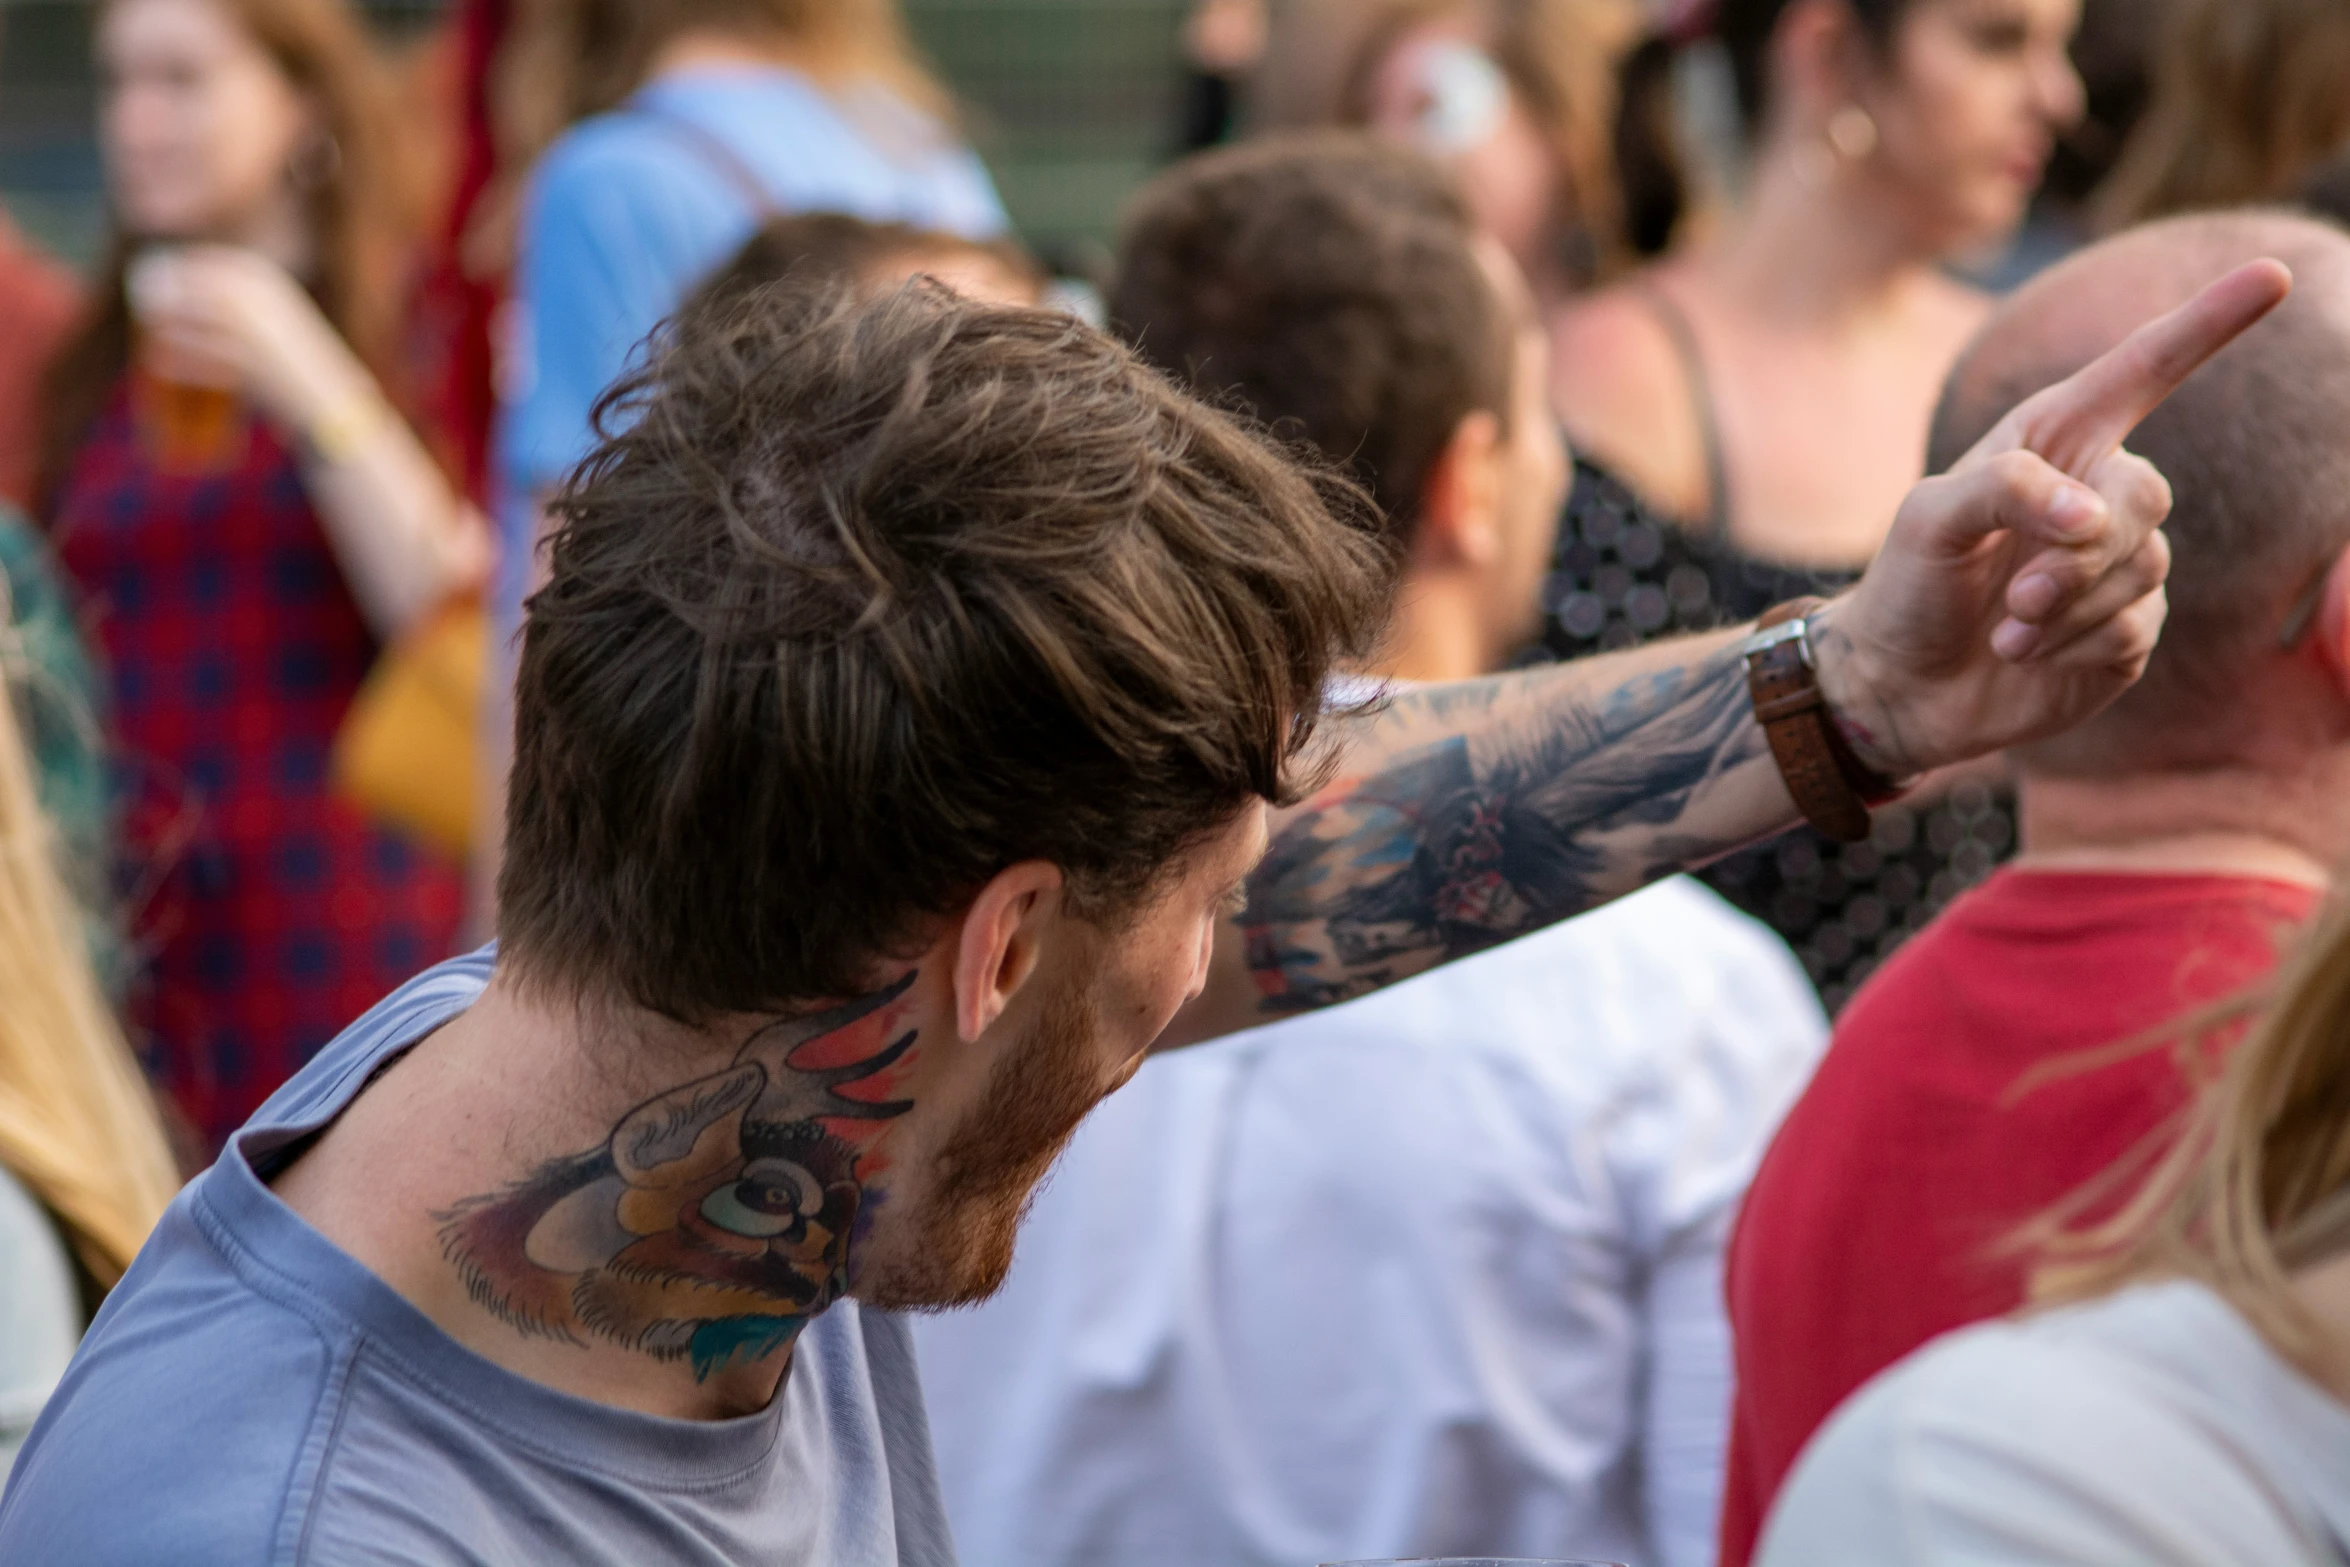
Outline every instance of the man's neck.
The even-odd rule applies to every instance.
[[[2109,778],[2062,778],[2026,773],[2020,788],[2021,869],[2257,877],[2323,889],[2350,841],[2339,764],[2288,774],[2235,770]]]
[[[1408,576],[1398,591],[1388,639],[1379,661],[1370,672],[1383,677],[1430,684],[1472,679],[1489,672],[1500,662],[1501,650],[1495,648],[1490,616],[1467,584]]]
[[[466,1347],[518,1374],[594,1401],[676,1418],[713,1419],[755,1412],[773,1401],[799,1330],[847,1290],[851,1233],[871,1201],[876,1146],[908,1105],[899,1093],[917,1052],[903,984],[809,1018],[692,1030],[633,1013],[622,1022],[538,1004],[500,976],[471,1008],[399,1059],[274,1185],[278,1196]]]

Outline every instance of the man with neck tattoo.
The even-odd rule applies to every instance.
[[[497,948],[428,971],[360,1019],[271,1099],[176,1203],[98,1317],[0,1498],[0,1560],[38,1562],[764,1562],[842,1567],[951,1561],[901,1310],[983,1299],[1005,1276],[1022,1202],[1078,1121],[1152,1049],[1339,1002],[1552,923],[1812,814],[1846,824],[1886,782],[2069,727],[2127,688],[2160,631],[2167,487],[2119,443],[2160,398],[2289,289],[2282,266],[2253,263],[2010,415],[1951,473],[1912,492],[1879,559],[1851,593],[1759,635],[1740,630],[1528,674],[1411,689],[1368,711],[1324,712],[1327,674],[1373,651],[1388,573],[1360,491],[1179,391],[1107,338],[1060,316],[968,302],[920,282],[880,301],[787,286],[689,315],[605,404],[601,445],[559,494],[550,579],[527,611]]]

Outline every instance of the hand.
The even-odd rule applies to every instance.
[[[155,375],[178,382],[236,388],[291,431],[306,433],[331,414],[375,393],[372,379],[300,285],[279,265],[254,251],[223,245],[189,245],[149,251],[132,264],[127,280],[131,309],[141,331],[140,358]]]
[[[2170,550],[2159,528],[2171,508],[2170,488],[2152,466],[2121,448],[2123,439],[2199,366],[2285,299],[2293,280],[2282,264],[2263,260],[2237,269],[2068,379],[2020,404],[1947,474],[1918,484],[1904,503],[1881,553],[1854,589],[1823,613],[1815,638],[1823,692],[1863,759],[1890,777],[1904,777],[2062,731],[2100,711],[2142,674],[2163,625]]]

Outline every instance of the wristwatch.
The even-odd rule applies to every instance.
[[[1820,688],[1810,634],[1810,617],[1825,606],[1825,600],[1808,597],[1779,605],[1764,615],[1742,649],[1753,708],[1792,797],[1806,820],[1830,839],[1850,843],[1870,837],[1872,808],[1898,798],[1903,786],[1871,770],[1852,749],[1836,725]]]

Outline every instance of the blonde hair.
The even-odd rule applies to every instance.
[[[2343,147],[2350,125],[2350,9],[2337,0],[2177,0],[2165,21],[2152,69],[2152,99],[2117,164],[2093,200],[2099,226],[2114,229],[2179,211],[2290,198],[2313,168]]]
[[[153,1101],[93,975],[81,913],[59,869],[59,837],[36,798],[34,776],[10,689],[31,673],[8,625],[6,583],[0,582],[0,764],[0,999],[0,1162],[59,1220],[83,1267],[102,1286],[117,1281],[179,1185]]]
[[[2293,1272],[2350,1251],[2350,900],[2337,899],[2269,988],[2213,1007],[2189,1026],[2190,1033],[2212,1034],[2257,1013],[2257,1021],[2187,1122],[2185,1134],[2130,1201],[2100,1223],[2072,1223],[2062,1209],[2048,1221],[2039,1243],[2044,1260],[2031,1282],[2034,1303],[2059,1304],[2098,1296],[2131,1283],[2163,1277],[2198,1279],[2228,1299],[2284,1353],[2307,1364],[2326,1351],[2322,1333],[2289,1289]]]

